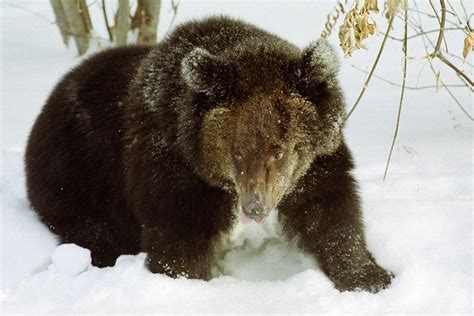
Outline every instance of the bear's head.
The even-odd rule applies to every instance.
[[[259,45],[213,54],[203,48],[196,48],[183,59],[181,74],[193,98],[194,105],[202,110],[202,121],[199,132],[198,159],[197,171],[204,179],[215,186],[226,187],[237,193],[239,209],[247,216],[258,222],[262,221],[295,186],[298,180],[305,174],[312,163],[318,156],[331,154],[339,147],[342,138],[341,131],[345,115],[342,96],[336,78],[339,62],[331,46],[325,40],[318,40],[302,51],[290,45]]]

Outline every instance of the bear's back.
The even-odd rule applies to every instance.
[[[172,94],[181,93],[183,88],[180,73],[181,63],[184,57],[196,48],[200,48],[224,59],[232,59],[244,55],[250,51],[280,51],[285,52],[298,50],[294,45],[279,37],[255,26],[240,20],[224,16],[214,16],[204,19],[191,21],[179,25],[156,46],[143,66],[153,77],[157,78],[158,84],[162,86],[165,98],[168,97],[168,90]]]
[[[164,41],[164,43],[169,42],[172,46],[180,43],[185,44],[190,44],[194,47],[199,47],[207,50],[212,54],[218,54],[229,49],[238,49],[238,45],[248,45],[252,43],[263,43],[267,44],[271,43],[287,45],[289,43],[279,37],[250,24],[244,22],[240,20],[224,16],[213,16],[203,20],[187,22],[177,27]]]
[[[147,55],[151,48],[146,46],[135,46],[110,49],[96,54],[85,60],[63,77],[51,94],[36,121],[30,134],[25,154],[25,163],[27,178],[28,197],[33,207],[48,224],[53,226],[54,222],[47,222],[51,218],[100,209],[105,212],[123,202],[121,198],[114,197],[122,195],[121,162],[120,156],[121,118],[121,104],[128,93],[127,88],[139,63]],[[104,195],[114,202],[112,206],[107,206]],[[118,175],[115,179],[110,179],[111,174]]]

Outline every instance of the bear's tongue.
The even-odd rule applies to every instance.
[[[249,224],[252,220],[252,219],[248,217],[241,211],[239,215],[240,215],[239,218],[240,222],[244,224]]]
[[[246,225],[247,224],[251,223],[253,219],[249,217],[246,216],[244,212],[241,211],[239,214],[239,219],[241,223]],[[260,218],[262,219],[256,220],[254,222],[261,223],[264,221],[265,217]]]

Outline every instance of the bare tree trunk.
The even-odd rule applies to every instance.
[[[87,32],[90,33],[90,32],[93,28],[91,19],[86,1],[87,0],[76,0],[78,9],[81,14],[81,18],[83,19],[84,25],[86,25],[87,29]]]
[[[69,39],[71,32],[69,26],[63,6],[61,2],[61,0],[50,0],[55,15],[56,23],[57,24],[61,34],[63,42],[68,47]]]
[[[161,0],[138,0],[138,5],[135,14],[132,19],[132,29],[139,27],[139,32],[138,43],[155,43],[157,40],[157,31],[159,19],[160,10],[161,6]]]
[[[143,25],[144,23],[144,19],[142,18],[142,14],[145,15],[143,0],[138,0],[137,5],[137,7],[131,21],[131,27],[129,27],[133,30],[137,28],[139,28],[143,20]]]
[[[117,30],[116,41],[119,46],[128,44],[127,43],[127,37],[130,26],[129,9],[129,0],[119,0],[119,6],[117,14]]]
[[[85,0],[60,0],[65,13],[66,19],[68,23],[70,31],[74,37],[79,54],[80,55],[84,54],[87,50],[89,45],[90,35],[90,30],[92,29],[92,25],[89,14],[87,6]]]

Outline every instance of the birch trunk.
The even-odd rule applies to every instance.
[[[119,8],[117,14],[117,32],[116,41],[119,46],[128,44],[127,43],[127,37],[130,26],[129,9],[129,0],[119,0]]]
[[[60,31],[62,38],[63,42],[67,47],[69,43],[69,39],[71,32],[69,26],[63,6],[61,2],[61,0],[50,0],[55,16],[56,23]]]
[[[142,0],[142,11],[136,13],[139,13],[142,21],[139,26],[140,30],[139,34],[138,43],[148,44],[151,43],[155,43],[157,40],[157,33],[161,4],[161,0]]]
[[[90,30],[92,29],[92,25],[85,0],[61,0],[61,3],[64,10],[67,22],[69,26],[70,34],[74,37],[79,54],[80,55],[84,54],[87,50],[89,46],[90,34]]]

